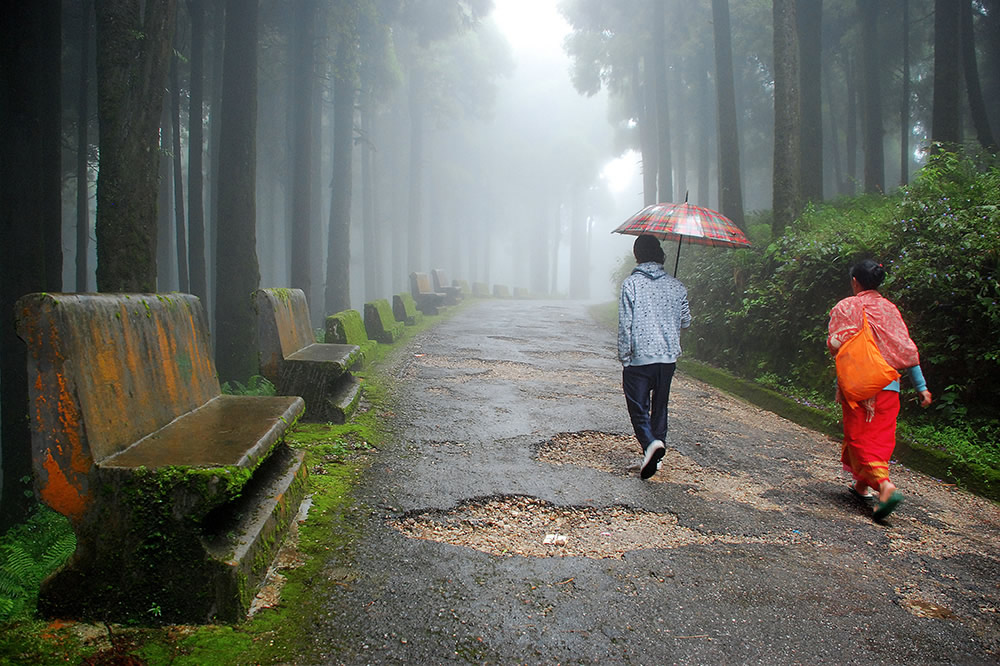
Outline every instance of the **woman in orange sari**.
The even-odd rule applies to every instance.
[[[889,515],[902,500],[902,495],[889,478],[888,466],[895,444],[896,421],[900,408],[900,384],[896,379],[875,395],[852,408],[842,396],[838,386],[837,399],[842,405],[844,438],[841,459],[845,469],[852,474],[854,481],[850,489],[857,497],[868,498],[872,490],[878,491],[873,518],[881,519]],[[859,332],[862,326],[862,312],[866,317],[880,352],[887,363],[899,372],[908,374],[920,398],[920,406],[927,407],[933,400],[920,369],[918,351],[896,306],[877,291],[886,274],[884,267],[869,258],[853,266],[850,272],[853,295],[838,302],[830,314],[828,348],[835,355],[842,344]]]

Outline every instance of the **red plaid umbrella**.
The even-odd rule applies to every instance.
[[[685,240],[692,244],[728,247],[748,247],[750,243],[743,231],[738,228],[735,223],[720,213],[711,209],[690,204],[686,202],[680,203],[658,203],[646,207],[632,216],[612,232],[636,236],[648,234],[664,240],[678,240],[678,248],[674,273],[675,277],[679,260],[681,240]]]

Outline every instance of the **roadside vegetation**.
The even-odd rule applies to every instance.
[[[899,443],[927,468],[997,500],[1000,496],[1000,419],[995,405],[1000,404],[1000,341],[1000,165],[995,158],[942,153],[932,156],[913,184],[887,196],[863,195],[809,207],[781,238],[771,238],[769,212],[748,216],[750,249],[728,250],[684,244],[677,276],[687,285],[695,323],[685,340],[686,357],[706,365],[700,371],[693,363],[686,368],[697,376],[710,368],[794,402],[825,424],[818,429],[839,431],[839,407],[833,401],[836,373],[825,343],[829,311],[838,300],[850,295],[848,269],[858,260],[869,256],[885,264],[888,276],[880,291],[898,305],[921,352],[921,365],[936,402],[928,410],[919,410],[905,381],[899,431]],[[635,263],[625,258],[613,278],[619,284]]]

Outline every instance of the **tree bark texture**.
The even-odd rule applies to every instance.
[[[191,293],[199,297],[207,308],[207,292],[203,176],[204,125],[203,117],[204,77],[205,6],[205,0],[188,0],[188,7],[191,23],[190,91],[188,165],[188,229],[189,233],[188,260]]]
[[[978,69],[972,11],[971,0],[959,0],[960,10],[960,41],[962,53],[963,70],[971,115],[979,144],[985,151],[996,152],[997,146],[989,121],[986,105],[983,98]]]
[[[822,81],[821,47],[822,43],[822,0],[797,0],[797,23],[800,63],[799,83],[800,87],[801,131],[800,146],[801,190],[803,201],[821,202],[824,197],[822,107],[821,85]]]
[[[182,157],[180,111],[180,89],[178,56],[172,58],[170,75],[171,91],[172,151],[173,173],[174,207],[175,216],[174,220],[178,290],[184,293],[189,293],[188,262],[184,197]]]
[[[423,148],[424,134],[423,101],[425,94],[423,90],[422,76],[419,64],[415,64],[411,69],[408,101],[410,126],[409,131],[409,184],[407,214],[407,260],[408,272],[428,270],[423,265],[424,229],[422,209],[423,205],[423,168],[424,152]]]
[[[909,39],[910,35],[909,0],[902,0],[902,74],[900,108],[900,185],[906,185],[909,180],[910,153],[909,142],[911,129],[910,124],[910,98],[911,94],[910,55]]]
[[[864,192],[869,193],[884,193],[884,161],[881,78],[878,29],[879,3],[868,0],[858,0],[858,9],[861,22],[864,95],[863,132],[864,156]]]
[[[172,123],[170,117],[170,106],[169,91],[165,88],[161,117],[159,154],[158,188],[156,212],[157,216],[156,255],[156,278],[157,290],[163,292],[177,290],[176,255],[174,251],[173,190],[171,151]]]
[[[773,213],[772,230],[775,237],[782,236],[786,227],[799,215],[801,204],[799,156],[800,120],[798,44],[796,28],[796,0],[773,0],[774,66],[774,147],[773,170]]]
[[[219,198],[218,240],[216,261],[219,279],[216,287],[217,369],[221,381],[236,380],[245,382],[258,372],[256,341],[256,321],[252,298],[260,279],[256,248],[256,209],[255,204],[257,81],[257,41],[258,3],[239,0],[227,0],[226,7],[221,114],[218,194]]]
[[[314,0],[299,0],[293,5],[292,50],[292,94],[290,102],[292,113],[292,131],[291,228],[291,287],[301,289],[309,296],[311,291],[311,230],[313,225],[312,194],[314,175],[313,168],[313,90],[315,77],[313,24],[316,18],[316,4]]]
[[[140,22],[140,2],[136,0],[96,0],[99,133],[101,153],[97,192],[97,282],[99,291],[151,292],[156,290],[156,247],[158,172],[157,140],[170,50],[175,22],[176,0],[164,0],[146,3],[144,20]]]
[[[959,39],[960,27],[958,4],[959,0],[935,0],[934,25],[934,54],[933,99],[931,137],[932,142],[941,144],[946,148],[955,148],[961,142],[960,123],[960,86],[961,78]]]
[[[89,189],[89,166],[88,162],[89,148],[89,74],[91,55],[90,47],[91,43],[92,3],[85,0],[81,5],[81,14],[80,37],[81,42],[80,61],[80,77],[78,83],[77,118],[76,191],[76,262],[75,285],[78,292],[88,291],[89,269],[88,265],[90,222]]]
[[[668,87],[667,66],[664,45],[664,40],[660,35],[666,31],[665,3],[660,0],[652,0],[654,7],[654,26],[652,44],[652,70],[655,95],[655,110],[658,158],[657,163],[657,201],[669,202],[674,200],[673,166],[671,141],[670,94]]]
[[[740,168],[740,152],[736,108],[729,6],[728,0],[712,0],[715,53],[718,136],[719,203],[721,212],[732,220],[741,229],[746,230],[743,205]]]
[[[633,64],[633,80],[636,102],[642,170],[644,207],[658,202],[657,191],[657,163],[656,130],[653,97],[652,93],[653,87],[650,64],[647,60],[640,69],[640,61],[637,57]]]
[[[331,205],[326,274],[325,314],[329,315],[350,308],[350,220],[352,185],[354,113],[356,90],[357,42],[353,30],[343,30],[336,49],[334,79],[333,162],[331,192]]]
[[[38,0],[31,2],[8,3],[0,27],[0,180],[0,264],[0,345],[0,409],[2,424],[0,459],[3,474],[0,501],[0,531],[25,518],[33,502],[24,493],[32,488],[21,481],[32,474],[29,424],[27,419],[28,397],[26,348],[15,332],[14,305],[20,296],[34,291],[60,291],[61,258],[50,246],[61,251],[60,87],[61,3],[57,0]]]

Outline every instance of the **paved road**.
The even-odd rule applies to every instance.
[[[591,321],[583,304],[566,301],[483,301],[466,306],[412,343],[392,364],[399,388],[393,418],[398,438],[379,453],[359,492],[368,520],[353,563],[331,560],[329,575],[340,581],[315,629],[314,651],[302,663],[581,663],[592,664],[745,663],[998,663],[1000,647],[1000,507],[896,465],[891,472],[907,500],[885,525],[872,523],[866,507],[848,496],[837,443],[680,375],[674,382],[667,456],[659,473],[645,483],[627,468],[639,459],[624,407],[612,334]]]

